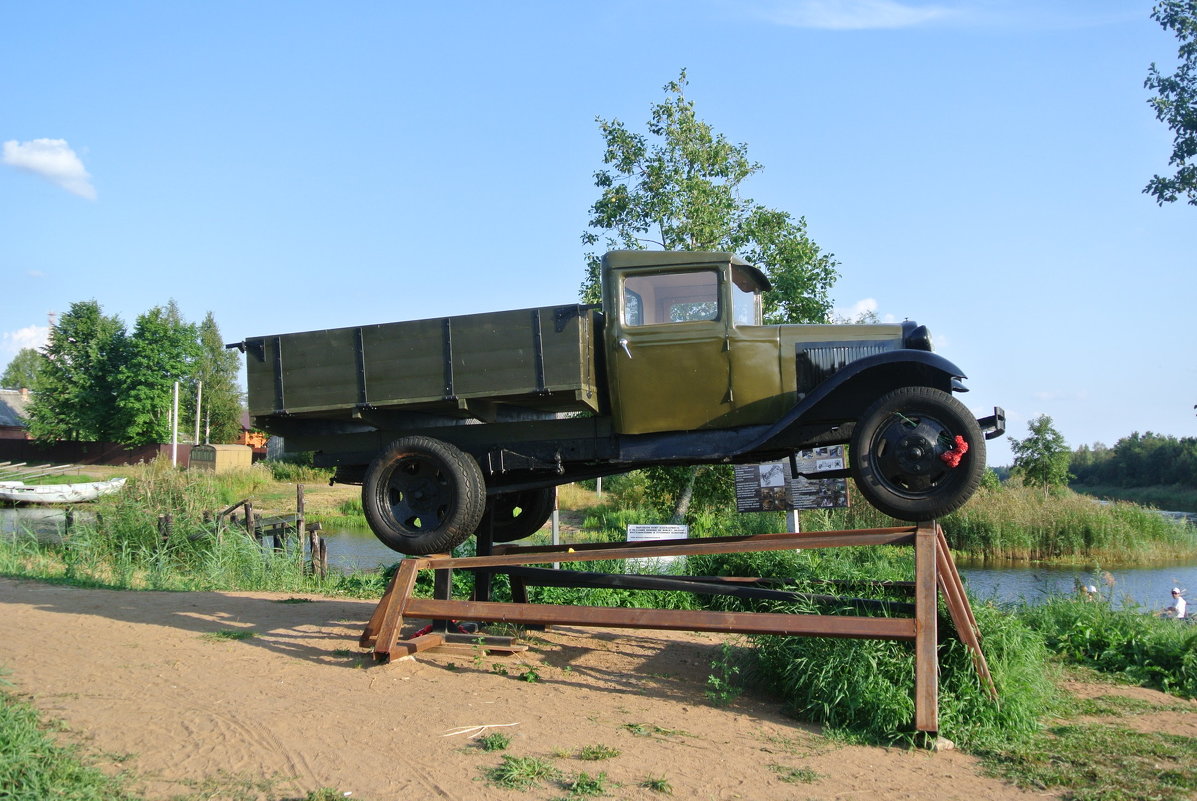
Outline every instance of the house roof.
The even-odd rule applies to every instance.
[[[31,399],[31,395],[27,393],[23,394],[18,390],[0,389],[0,427],[10,427],[25,428],[26,409]]]

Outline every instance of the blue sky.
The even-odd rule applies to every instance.
[[[1153,174],[1166,171],[1172,134],[1154,118],[1142,85],[1149,63],[1174,70],[1177,42],[1150,19],[1148,0],[730,0],[482,3],[132,2],[4,3],[0,41],[0,364],[44,338],[48,314],[92,298],[132,328],[138,315],[173,298],[190,321],[212,311],[227,341],[282,332],[573,302],[582,277],[583,232],[603,149],[595,117],[618,118],[640,131],[665,85],[685,66],[699,115],[765,166],[744,188],[755,200],[806,218],[811,236],[842,263],[833,295],[840,311],[869,307],[884,319],[915,319],[933,331],[938,350],[969,373],[967,403],[979,414],[1003,405],[1014,437],[1024,437],[1028,419],[1048,413],[1070,445],[1114,441],[1136,430],[1195,436],[1197,389],[1192,312],[1197,302],[1197,209],[1183,204],[1161,208],[1140,191]],[[990,442],[990,464],[1009,464],[1008,439]]]

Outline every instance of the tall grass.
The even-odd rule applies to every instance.
[[[1099,562],[1104,565],[1140,564],[1190,555],[1197,544],[1197,531],[1183,522],[1169,519],[1150,509],[1124,502],[1101,504],[1089,497],[1066,490],[1048,494],[1034,488],[1005,486],[997,490],[981,488],[965,507],[941,521],[949,542],[956,552],[973,558]]]
[[[868,741],[910,740],[912,734],[915,657],[911,645],[892,641],[761,636],[754,638],[761,671],[797,717],[824,725],[842,734]],[[1048,653],[1040,637],[1017,619],[986,606],[975,610],[989,668],[999,694],[997,703],[986,695],[968,651],[958,639],[946,638],[939,647],[939,728],[943,734],[968,750],[993,747],[1027,739],[1038,730],[1040,716],[1056,702],[1056,691],[1046,668]]]
[[[130,471],[131,477],[123,491],[94,504],[94,515],[78,520],[66,537],[43,539],[29,532],[0,538],[0,573],[124,589],[301,591],[372,595],[381,594],[383,578],[379,573],[348,577],[333,573],[323,579],[305,570],[303,547],[292,538],[282,550],[265,547],[238,525],[218,526],[204,516],[262,491],[270,484],[269,473],[259,467],[223,474],[178,471],[162,459]],[[165,539],[159,528],[159,515],[171,515],[170,533]]]
[[[909,642],[807,637],[752,636],[759,676],[785,700],[787,709],[798,718],[819,723],[850,738],[873,742],[910,740],[913,736],[914,652]],[[1011,615],[991,607],[974,607],[983,647],[1001,701],[990,701],[978,677],[969,652],[955,636],[944,637],[939,646],[940,684],[940,732],[969,750],[1020,742],[1038,730],[1038,718],[1055,702],[1056,692],[1050,678],[1047,649],[1041,636]],[[801,551],[786,551],[691,557],[690,567],[706,575],[781,576],[793,579],[792,589],[809,597],[791,602],[754,602],[720,597],[707,600],[708,607],[806,614],[886,615],[885,609],[861,608],[851,599],[855,596],[910,603],[910,591],[892,583],[914,578],[913,549],[892,547],[856,547]],[[828,594],[840,600],[823,600]]]

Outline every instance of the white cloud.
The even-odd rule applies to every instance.
[[[878,302],[873,298],[864,298],[847,308],[835,307],[831,315],[832,322],[849,323],[854,323],[864,320],[886,323],[899,322],[893,314],[878,315]]]
[[[914,27],[951,18],[959,12],[944,6],[891,0],[781,0],[762,10],[763,16],[774,23],[795,27],[834,30],[890,29]]]
[[[866,298],[856,302],[856,303],[847,309],[835,309],[835,317],[840,318],[850,320],[856,320],[867,315],[875,315],[878,307],[877,301],[873,298]]]
[[[11,332],[0,333],[0,354],[10,359],[21,350],[25,348],[41,349],[47,342],[49,334],[49,327],[33,325]]]
[[[89,174],[80,159],[65,140],[41,138],[25,142],[11,140],[3,142],[2,163],[40,176],[76,195],[94,201],[97,195]]]

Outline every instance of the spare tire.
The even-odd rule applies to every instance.
[[[393,550],[410,555],[447,553],[470,537],[478,527],[485,505],[485,483],[479,466],[472,457],[451,444],[425,436],[411,436],[396,440],[380,452],[367,468],[362,490],[362,504],[365,517],[379,540]]]

